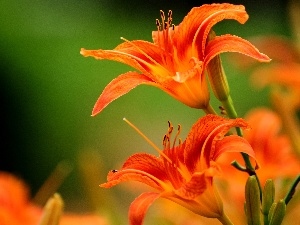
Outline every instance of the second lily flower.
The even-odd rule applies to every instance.
[[[217,160],[225,153],[234,152],[243,152],[255,159],[253,150],[248,142],[243,138],[236,135],[225,136],[231,128],[236,127],[247,128],[248,124],[242,119],[227,119],[211,114],[201,118],[194,124],[185,141],[176,146],[175,145],[177,134],[174,141],[171,141],[171,135],[173,128],[170,124],[168,131],[163,140],[164,150],[159,150],[160,154],[159,157],[145,153],[138,153],[131,156],[125,162],[120,170],[113,170],[109,172],[106,183],[99,185],[102,187],[109,188],[126,181],[139,181],[153,188],[154,192],[146,192],[142,194],[132,202],[129,211],[129,216],[130,224],[135,225],[141,225],[149,207],[157,198],[166,198],[186,208],[199,215],[210,218],[216,218],[224,224],[230,224],[222,222],[229,220],[223,210],[222,201],[214,184],[213,178],[221,173]]]

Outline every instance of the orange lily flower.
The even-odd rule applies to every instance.
[[[282,121],[278,114],[266,108],[258,108],[251,111],[247,114],[245,118],[252,128],[252,129],[246,131],[244,136],[250,144],[254,150],[256,154],[256,159],[260,165],[260,169],[256,171],[263,184],[267,179],[293,178],[299,174],[300,169],[300,165],[298,160],[296,156],[293,151],[291,142],[287,134],[282,133]]]
[[[0,225],[29,225],[40,224],[43,213],[45,209],[42,208],[29,199],[29,188],[24,181],[9,173],[8,172],[0,171]],[[106,219],[95,214],[87,213],[89,214],[77,214],[69,212],[65,212],[62,216],[59,224],[64,225],[72,224],[101,225],[108,225]],[[51,224],[54,224],[53,220]],[[58,213],[57,211],[54,213]]]
[[[92,111],[92,116],[100,112],[110,103],[114,100],[127,93],[138,85],[143,84],[152,85],[161,89],[179,101],[193,108],[200,108],[206,110],[209,106],[209,96],[208,87],[204,72],[208,63],[217,55],[224,52],[238,52],[249,56],[260,61],[269,61],[269,57],[261,53],[249,42],[239,37],[230,34],[217,36],[212,40],[208,41],[208,35],[212,27],[217,23],[225,19],[233,19],[243,24],[249,18],[243,5],[235,5],[225,3],[221,4],[208,4],[193,8],[178,26],[172,25],[172,11],[169,11],[167,21],[163,12],[161,11],[162,22],[156,21],[158,30],[152,32],[153,43],[141,40],[127,41],[119,45],[114,50],[92,50],[80,49],[83,56],[91,56],[97,59],[104,59],[113,60],[127,64],[132,67],[141,72],[130,72],[120,75],[108,84],[98,99]]]
[[[247,123],[242,119],[227,119],[214,115],[210,114],[201,118],[194,124],[185,141],[175,147],[176,136],[172,147],[170,138],[173,128],[171,124],[163,142],[164,146],[164,151],[157,149],[160,153],[159,157],[154,156],[146,153],[138,153],[133,155],[127,159],[120,170],[113,170],[108,173],[107,182],[99,186],[109,188],[125,181],[139,181],[155,189],[157,191],[143,193],[132,202],[129,211],[129,219],[131,224],[138,225],[142,224],[146,212],[151,204],[158,198],[165,198],[185,207],[195,213],[205,217],[216,218],[222,221],[226,216],[223,210],[223,205],[219,195],[213,183],[213,177],[219,174],[220,169],[216,161],[223,153],[230,152],[244,152],[254,158],[254,153],[248,142],[243,138],[236,135],[224,136],[232,127],[238,126],[242,128],[247,128]],[[178,132],[181,130],[179,126]]]
[[[29,193],[29,189],[23,182],[12,175],[6,172],[0,172],[0,225],[27,225],[38,224],[42,211],[40,208],[30,202],[28,198]]]
[[[255,87],[260,88],[269,87],[270,93],[270,100],[275,109],[283,121],[283,126],[291,141],[295,152],[300,158],[300,138],[299,119],[297,115],[300,108],[300,51],[296,42],[280,36],[260,36],[253,39],[253,43],[269,55],[274,60],[271,65],[255,68],[251,76],[251,80]],[[234,65],[239,65],[242,69],[258,66],[252,61],[247,61],[246,57],[242,57],[234,59]]]
[[[244,137],[252,147],[255,153],[256,160],[259,164],[259,168],[256,172],[263,187],[267,179],[273,179],[279,187],[276,187],[276,193],[281,190],[285,195],[287,190],[283,190],[284,186],[284,182],[277,182],[287,179],[294,179],[298,174],[299,176],[300,166],[299,161],[293,151],[292,144],[287,134],[282,131],[282,121],[278,114],[267,108],[259,108],[253,109],[246,114],[245,119],[251,128],[244,132]],[[243,207],[245,199],[245,183],[248,177],[248,175],[237,170],[231,166],[225,166],[223,168],[224,173],[223,177],[227,188],[223,190],[226,197],[237,205],[237,208],[241,209],[241,213],[243,213]],[[233,157],[228,155],[222,158],[225,162],[230,161],[233,159],[242,160],[238,154]],[[236,179],[232,179],[233,176]]]

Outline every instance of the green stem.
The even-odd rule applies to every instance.
[[[237,118],[237,114],[235,109],[234,106],[233,102],[230,95],[229,95],[227,99],[223,101],[222,100],[222,104],[227,113],[230,119],[231,118],[235,118],[233,119]]]
[[[269,223],[268,214],[263,214],[264,225],[269,225]]]
[[[227,215],[224,213],[223,214],[221,217],[217,218],[223,225],[234,225]]]
[[[261,183],[260,185],[259,179],[255,171],[255,169],[252,165],[248,154],[241,152],[242,156],[245,163],[246,169],[245,171],[250,175],[248,176],[254,175],[256,178],[258,182],[260,192],[261,200],[262,198],[262,192]],[[235,110],[233,102],[230,95],[229,95],[227,99],[223,101],[222,100],[222,104],[227,113],[228,117],[232,119],[236,119],[238,116],[236,110]],[[243,135],[242,130],[240,127],[236,127],[237,134],[242,137]]]
[[[296,188],[298,184],[300,181],[300,175],[298,175],[298,176],[293,183],[290,189],[284,199],[286,205],[287,205],[293,196],[296,190]]]

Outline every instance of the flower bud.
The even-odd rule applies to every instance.
[[[274,183],[272,179],[268,179],[265,184],[263,192],[262,201],[262,213],[267,216],[269,213],[271,207],[274,201],[275,193],[275,188]]]
[[[55,193],[47,202],[44,208],[42,217],[40,223],[39,221],[39,225],[59,225],[60,218],[62,214],[64,204],[62,199],[58,193]]]
[[[218,100],[223,101],[227,100],[228,97],[230,92],[228,83],[226,75],[223,68],[222,63],[220,56],[220,54],[218,54],[208,63],[207,70],[210,83],[215,96]],[[214,39],[215,35],[215,32],[211,30],[208,36],[208,41]]]
[[[249,176],[249,177],[246,183],[245,192],[245,196],[246,200],[245,205],[245,212],[247,219],[247,224],[250,225],[259,225],[261,224],[260,217],[260,193],[259,188],[256,177],[254,176]]]
[[[277,202],[278,203],[273,203],[273,204],[270,211],[269,216],[269,225],[280,225],[282,222],[285,215],[286,209],[286,205],[284,200],[282,199]]]

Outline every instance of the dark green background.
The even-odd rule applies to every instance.
[[[103,61],[82,57],[79,53],[81,47],[89,49],[111,49],[121,42],[121,36],[129,40],[140,39],[151,41],[151,31],[156,29],[155,19],[159,17],[159,10],[173,9],[174,24],[178,24],[190,9],[210,1],[127,1],[115,0],[103,1],[89,0],[81,1],[72,0],[64,1],[10,0],[0,2],[0,23],[1,75],[0,79],[1,117],[1,140],[0,169],[13,172],[26,180],[34,194],[61,160],[68,160],[76,167],[58,190],[66,200],[66,210],[79,210],[72,202],[85,200],[84,189],[76,166],[78,153],[90,149],[97,151],[104,162],[103,174],[119,165],[132,153],[141,151],[154,152],[150,146],[121,119],[125,117],[134,123],[152,140],[159,146],[167,127],[167,119],[176,124],[180,123],[183,127],[182,138],[184,138],[191,126],[203,113],[198,110],[189,108],[173,99],[160,90],[146,86],[140,86],[111,104],[99,115],[91,118],[92,107],[106,84],[118,75],[131,69],[127,66],[115,62]],[[290,35],[287,12],[286,1],[271,0],[265,1],[230,1],[231,3],[244,4],[250,17],[246,24],[241,25],[234,21],[225,21],[218,24],[215,28],[218,34],[229,33],[246,38],[262,34],[277,34]],[[248,84],[247,75],[233,69],[232,65],[224,64],[232,91],[232,97],[236,105],[238,113],[242,115],[253,106],[267,104],[266,93],[255,90]],[[119,198],[124,202],[124,216],[128,207],[123,191]],[[103,177],[99,179],[99,184],[105,181]],[[99,188],[99,192],[111,193]],[[224,60],[226,63],[226,54],[222,54]],[[82,206],[81,210],[87,209]]]

